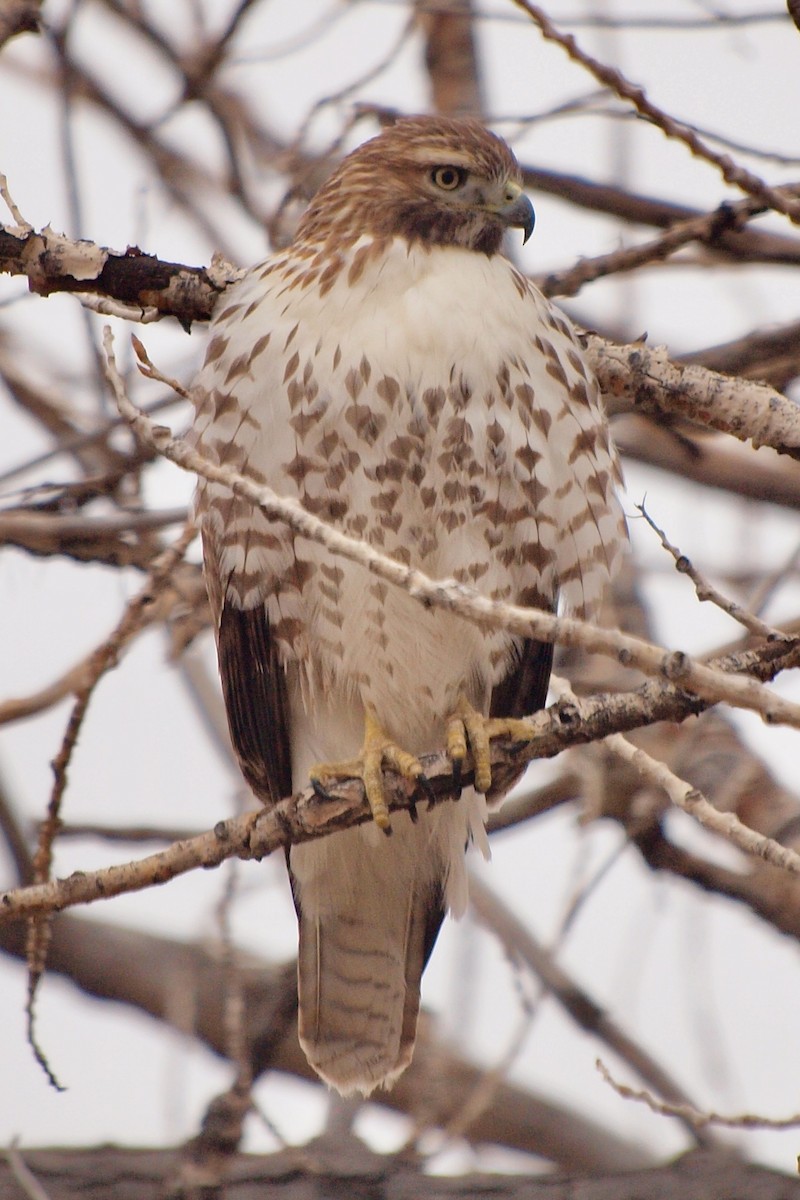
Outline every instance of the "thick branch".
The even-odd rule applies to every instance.
[[[800,375],[800,321],[794,321],[776,328],[759,329],[733,341],[699,350],[682,356],[682,362],[697,364],[710,370],[749,379],[756,379],[768,382],[778,389],[784,389],[791,380]]]
[[[61,292],[97,295],[118,302],[142,313],[154,312],[162,316],[175,316],[188,331],[193,321],[208,321],[220,294],[237,274],[231,268],[193,267],[163,261],[134,247],[118,252],[84,241],[72,240],[47,227],[40,232],[16,226],[11,228],[0,226],[0,273],[27,276],[31,291],[43,295]]]
[[[680,415],[699,425],[728,433],[742,441],[750,440],[757,447],[766,445],[800,458],[800,406],[765,384],[750,380],[746,381],[712,371],[700,366],[671,361],[665,347],[650,347],[644,343],[622,346],[590,334],[587,341],[593,366],[605,395],[627,402],[635,411],[659,415]]]
[[[152,557],[152,550],[140,545],[134,536],[185,522],[188,514],[184,507],[157,511],[118,512],[107,516],[74,515],[20,510],[0,511],[0,544],[16,546],[34,555],[49,557],[63,555],[82,561],[103,561],[117,566],[146,564]]]
[[[351,1164],[332,1161],[312,1145],[265,1156],[241,1155],[233,1162],[223,1190],[228,1200],[258,1200],[268,1194],[273,1200],[345,1200],[368,1195],[375,1200],[474,1200],[478,1196],[504,1200],[603,1200],[684,1200],[688,1197],[734,1197],[738,1200],[800,1200],[800,1183],[787,1175],[739,1161],[729,1153],[699,1151],[661,1167],[590,1177],[584,1175],[551,1177],[516,1175],[431,1176],[401,1158],[374,1160],[370,1169],[362,1162],[355,1173]],[[24,1162],[51,1195],[65,1198],[119,1194],[120,1181],[124,1181],[126,1200],[149,1200],[154,1194],[154,1181],[172,1177],[179,1166],[179,1153],[173,1150],[128,1149],[110,1146],[92,1149],[39,1149],[24,1152]],[[0,1200],[18,1200],[21,1194],[9,1164],[0,1163]]]
[[[191,870],[216,866],[230,857],[259,859],[284,846],[311,840],[372,819],[360,780],[352,780],[332,788],[328,799],[322,799],[310,788],[268,810],[250,812],[218,823],[213,831],[176,843],[164,850],[133,863],[122,864],[91,872],[76,872],[68,878],[0,894],[0,922],[65,908],[161,884]],[[492,743],[492,768],[497,787],[507,786],[533,758],[553,756],[568,746],[594,741],[614,731],[622,732],[663,719],[679,720],[706,707],[700,700],[670,686],[650,682],[632,695],[609,695],[581,701],[579,706],[560,703],[530,718],[531,740],[520,742],[499,739]],[[421,757],[431,794],[438,800],[457,799],[450,761],[443,752]],[[388,772],[383,779],[389,811],[409,810],[426,797],[416,795],[413,783]],[[776,670],[792,652],[779,642],[765,649],[773,657],[769,666],[762,664],[762,671]],[[461,780],[465,786],[473,781],[468,763]]]
[[[0,48],[12,38],[23,32],[39,33],[42,0],[0,0]]]
[[[484,109],[472,0],[452,0],[447,9],[432,11],[427,4],[418,1],[415,5],[417,22],[425,40],[425,59],[435,112],[452,116],[481,116]]]
[[[765,448],[756,453],[744,444],[718,435],[692,436],[697,432],[687,425],[675,425],[657,417],[626,416],[615,423],[614,436],[618,448],[625,458],[636,460],[708,487],[716,488],[763,503],[775,504],[794,509],[800,508],[800,473],[790,457]]]

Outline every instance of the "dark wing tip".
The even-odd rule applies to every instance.
[[[226,599],[222,609],[217,638],[220,675],[232,741],[244,776],[256,795],[265,803],[275,803],[292,793],[291,750],[285,676],[270,629],[264,604],[250,609],[241,609]]]

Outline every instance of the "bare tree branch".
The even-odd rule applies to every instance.
[[[42,0],[0,0],[0,47],[18,34],[27,32],[38,33],[40,28],[41,8]]]
[[[182,842],[138,861],[89,872],[78,872],[65,879],[0,894],[0,923],[41,912],[50,912],[157,885],[190,870],[215,866],[230,857],[259,859],[281,847],[326,835],[372,819],[360,779],[331,787],[329,798],[324,800],[311,788],[269,809],[251,812],[218,823],[214,830]],[[499,786],[518,775],[522,766],[533,758],[552,755],[569,745],[579,744],[665,718],[668,713],[688,715],[698,710],[696,699],[675,689],[650,683],[635,695],[599,697],[556,705],[529,718],[532,738],[526,742],[499,740],[492,743],[492,770]],[[456,799],[460,791],[453,781],[452,765],[444,753],[420,757],[433,796],[437,799]],[[411,810],[420,799],[412,782],[390,773],[383,779],[389,811]],[[793,873],[800,873],[800,855],[784,854],[782,865]],[[466,762],[461,783],[472,783],[471,764]],[[771,645],[772,651],[785,649],[780,643]]]
[[[228,1200],[260,1200],[267,1192],[272,1200],[317,1200],[321,1193],[328,1200],[348,1200],[367,1191],[372,1200],[469,1200],[490,1195],[495,1200],[571,1200],[579,1194],[582,1200],[683,1200],[689,1197],[735,1197],[739,1200],[800,1200],[800,1184],[784,1174],[738,1161],[728,1152],[696,1152],[665,1166],[628,1171],[613,1170],[591,1178],[585,1172],[549,1177],[507,1174],[469,1174],[455,1178],[428,1174],[401,1160],[361,1161],[333,1164],[312,1146],[262,1156],[242,1155],[236,1160],[224,1184]],[[175,1150],[147,1150],[104,1147],[85,1150],[39,1149],[24,1152],[27,1165],[37,1178],[60,1190],[58,1195],[110,1194],[124,1178],[129,1200],[151,1200],[154,1180],[173,1177],[178,1162]],[[0,1176],[0,1200],[19,1200],[16,1182],[7,1183],[8,1167]]]
[[[684,143],[693,155],[715,166],[725,180],[754,198],[788,217],[794,224],[800,224],[800,202],[793,195],[791,190],[774,188],[726,155],[719,154],[703,142],[691,127],[672,118],[650,101],[641,87],[632,84],[617,70],[603,63],[579,47],[573,35],[561,33],[549,19],[543,10],[528,0],[514,0],[515,4],[529,15],[539,28],[544,38],[560,45],[572,59],[588,70],[601,84],[632,104],[640,115],[648,119],[668,136]]]
[[[615,424],[614,433],[616,444],[625,457],[648,464],[686,479],[756,501],[781,505],[790,509],[800,508],[800,474],[788,453],[779,458],[773,450],[764,448],[756,454],[750,447],[721,436],[705,435],[688,425],[676,427],[665,418],[622,416]],[[650,388],[645,385],[645,403]],[[692,402],[690,396],[684,396],[684,401]]]
[[[434,110],[445,115],[480,117],[484,111],[484,101],[477,46],[474,34],[473,0],[454,0],[446,10],[432,11],[425,3],[415,3],[416,16],[425,38],[425,62],[430,81]]]
[[[722,430],[757,446],[768,445],[785,454],[800,455],[800,408],[766,384],[727,377],[694,364],[671,362],[665,348],[637,344],[624,347],[593,335],[587,335],[587,350],[605,395],[640,412],[681,415],[707,427]],[[207,269],[164,262],[135,250],[119,254],[86,242],[74,242],[46,228],[41,234],[30,231],[20,237],[0,227],[0,271],[28,276],[31,288],[45,295],[57,291],[90,292],[124,303],[134,316],[152,310],[163,316],[174,315],[187,329],[193,321],[209,319],[215,303],[224,288],[238,276],[237,270],[218,263]]]
[[[689,1104],[685,1093],[665,1067],[660,1064],[640,1045],[635,1042],[618,1024],[554,959],[531,932],[485,884],[473,876],[470,880],[470,904],[481,921],[497,935],[512,958],[521,960],[541,981],[547,990],[579,1026],[602,1041],[665,1099],[674,1104]],[[687,1129],[696,1137],[698,1131],[686,1120]],[[697,1139],[703,1145],[703,1136]]]
[[[0,272],[27,276],[31,290],[41,295],[66,292],[95,294],[114,300],[142,313],[152,310],[163,316],[174,315],[187,330],[193,321],[209,320],[218,296],[237,274],[228,267],[196,268],[164,262],[133,247],[119,253],[87,242],[77,242],[55,232],[49,226],[40,232],[15,228],[0,227]]]
[[[597,279],[634,270],[666,260],[678,251],[693,242],[716,245],[723,230],[735,230],[743,227],[750,216],[763,211],[763,206],[757,201],[748,199],[736,205],[724,204],[713,212],[675,223],[661,236],[650,241],[619,249],[592,259],[583,259],[565,271],[550,274],[537,280],[546,296],[575,296],[584,285]]]
[[[652,1111],[667,1116],[672,1116],[689,1123],[694,1127],[700,1129],[710,1125],[736,1129],[770,1129],[777,1130],[797,1128],[800,1124],[800,1112],[783,1118],[772,1118],[750,1113],[727,1115],[713,1111],[703,1111],[689,1105],[657,1101],[648,1091],[635,1089],[620,1083],[613,1077],[606,1066],[598,1059],[596,1065],[603,1079],[623,1098],[645,1103]]]
[[[680,415],[700,425],[728,433],[740,440],[750,440],[755,447],[767,445],[780,452],[800,458],[800,407],[765,384],[725,376],[696,365],[671,362],[665,347],[650,347],[643,343],[631,346],[619,346],[589,334],[587,341],[593,366],[605,396],[629,403],[635,411],[661,415]]]
[[[526,164],[522,168],[526,188],[557,197],[567,203],[591,212],[603,213],[626,223],[668,229],[685,222],[708,221],[710,214],[698,209],[654,197],[634,193],[616,185],[598,182],[583,177]],[[746,263],[780,263],[796,266],[800,261],[800,238],[755,229],[750,226],[730,228],[729,223],[723,220],[704,242],[707,251],[724,260]]]

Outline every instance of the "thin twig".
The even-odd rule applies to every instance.
[[[677,572],[688,576],[694,585],[698,600],[702,602],[709,601],[747,629],[754,636],[775,640],[786,637],[780,631],[769,625],[734,601],[726,597],[717,589],[695,568],[690,559],[669,541],[665,533],[650,516],[643,503],[635,506],[652,530],[657,534],[663,548],[673,556]]]
[[[94,678],[97,667],[97,657],[103,650],[102,646],[91,652],[42,689],[21,697],[16,697],[0,702],[0,726],[16,722],[50,709],[67,697],[78,698]],[[146,583],[137,600],[146,597],[145,605],[137,622],[127,623],[121,633],[119,627],[109,637],[116,639],[112,666],[117,665],[123,652],[140,632],[154,622],[165,619],[171,607],[156,603],[164,593],[161,589],[154,593]],[[183,587],[176,595],[176,603],[182,605],[186,603],[187,595],[191,598],[194,590],[198,596],[204,589],[199,566],[183,582]],[[191,592],[187,587],[187,582],[194,584]]]
[[[634,746],[622,734],[611,734],[606,739],[606,746],[631,765],[650,783],[664,790],[671,802],[698,821],[703,827],[725,839],[747,854],[758,857],[773,866],[789,870],[796,874],[800,873],[800,855],[771,838],[756,832],[744,825],[733,812],[724,813],[715,808],[698,789],[678,777],[664,764],[653,758],[640,748]]]
[[[494,893],[472,875],[470,881],[470,903],[480,920],[489,927],[513,955],[529,967],[561,1006],[579,1026],[599,1038],[666,1099],[677,1104],[688,1104],[687,1095],[666,1069],[620,1028],[604,1010],[552,957],[531,932],[502,902]],[[696,1132],[690,1123],[686,1126]]]
[[[529,0],[514,0],[515,4],[529,15],[539,28],[543,37],[560,45],[572,60],[580,64],[602,84],[633,105],[638,113],[656,125],[666,136],[683,142],[694,156],[714,165],[726,181],[786,216],[795,224],[800,224],[800,202],[786,189],[771,187],[763,180],[726,155],[719,154],[701,140],[692,128],[672,118],[648,99],[643,89],[627,80],[621,72],[601,62],[582,49],[572,35],[563,33],[551,22],[545,12]]]
[[[224,982],[223,1019],[226,1055],[237,1068],[236,1088],[249,1096],[253,1081],[251,1056],[247,1039],[245,997],[242,972],[231,928],[231,911],[236,899],[239,888],[239,876],[237,860],[229,860],[224,887],[216,912],[222,946],[222,966]]]
[[[784,563],[761,579],[751,594],[748,607],[757,613],[763,611],[778,589],[791,578],[792,574],[800,563],[800,542],[788,556]]]
[[[31,232],[33,228],[24,218],[19,208],[14,201],[9,189],[7,178],[5,174],[0,173],[0,196],[6,205],[15,223],[18,232],[23,236]]]
[[[697,1130],[711,1125],[737,1129],[749,1129],[786,1130],[800,1127],[800,1112],[784,1118],[772,1118],[754,1114],[723,1115],[713,1110],[704,1111],[687,1104],[677,1104],[658,1100],[647,1091],[632,1088],[617,1081],[602,1060],[598,1058],[595,1065],[602,1078],[623,1098],[643,1103],[654,1112],[660,1115],[675,1117]]]
[[[712,805],[699,790],[677,776],[664,764],[633,744],[621,733],[611,733],[605,737],[604,744],[615,754],[637,770],[648,783],[663,790],[674,805],[690,815],[705,828],[722,837],[747,854],[760,858],[772,865],[800,875],[800,855],[774,839],[761,834],[748,827],[732,812],[722,812]],[[551,684],[561,699],[577,704],[581,703],[572,692],[567,681],[553,675]]]
[[[749,198],[735,205],[723,204],[710,213],[677,222],[660,236],[640,244],[619,249],[610,253],[579,261],[566,271],[550,274],[537,280],[541,289],[548,297],[571,297],[577,295],[585,284],[614,275],[624,273],[660,262],[692,242],[697,241],[714,245],[721,232],[741,229],[748,218],[764,211],[762,202]]]
[[[95,687],[104,674],[117,663],[121,648],[145,622],[148,608],[159,591],[165,587],[173,570],[196,535],[193,524],[189,521],[179,538],[154,560],[146,585],[128,605],[122,618],[113,632],[93,653],[75,693],[75,700],[59,751],[53,762],[54,781],[47,809],[47,815],[40,828],[37,850],[33,862],[35,884],[46,885],[50,879],[54,842],[60,826],[61,805],[67,784],[68,767]],[[28,983],[26,1008],[29,1044],[52,1086],[59,1091],[64,1090],[51,1069],[35,1034],[35,1002],[39,983],[44,972],[51,936],[50,914],[38,913],[29,919],[27,935],[26,958],[28,965]]]

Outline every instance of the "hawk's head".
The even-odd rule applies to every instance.
[[[492,255],[500,249],[505,228],[512,226],[523,229],[527,241],[535,223],[532,205],[521,189],[519,166],[506,143],[474,120],[422,116],[400,120],[350,154],[315,196],[298,229],[297,239],[314,242],[352,242],[365,233],[383,237],[399,236],[424,245],[459,246]]]

